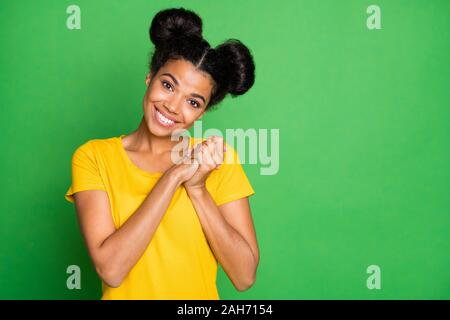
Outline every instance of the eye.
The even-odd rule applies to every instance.
[[[195,108],[200,108],[200,105],[197,101],[193,100],[189,100],[189,103]]]
[[[171,84],[166,81],[162,81],[162,85],[167,89],[171,91],[173,91],[173,88]]]

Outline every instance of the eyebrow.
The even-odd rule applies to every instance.
[[[170,77],[176,85],[179,85],[179,82],[177,80],[172,74],[168,73],[164,73],[160,75],[162,76],[164,75]],[[206,101],[204,97],[199,94],[195,93],[191,93],[191,96],[198,98],[204,101],[202,102],[205,103],[206,103]]]

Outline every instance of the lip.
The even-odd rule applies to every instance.
[[[180,122],[176,120],[173,117],[169,116],[162,112],[155,106],[153,106],[153,116],[156,122],[160,125],[164,127],[169,128],[175,126],[175,125]],[[174,121],[174,123],[172,124],[167,124],[159,121],[159,119],[157,115],[157,112],[160,112],[162,115],[170,120]]]

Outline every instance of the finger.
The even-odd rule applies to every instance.
[[[216,163],[217,164],[216,169],[219,169],[220,165],[224,162],[223,138],[219,136],[214,136],[213,139],[215,146],[215,150],[213,158]]]
[[[198,161],[195,159],[192,161],[192,167],[193,167],[197,170],[198,169],[200,165]]]
[[[211,138],[209,138],[206,144],[211,156],[211,157],[215,157],[214,156],[216,152],[216,146],[214,140]]]
[[[201,155],[199,158],[200,151],[201,153],[202,145],[201,143],[196,143],[198,144],[193,145],[190,150],[189,158],[190,162],[189,161],[186,163],[193,163],[194,160],[197,159],[197,162],[201,163]]]
[[[220,163],[224,162],[223,161],[224,151],[225,146],[224,145],[223,138],[221,137],[215,137],[216,151],[217,156],[220,158]]]
[[[226,152],[227,150],[226,144],[222,136],[213,136],[213,140],[217,146],[218,150],[221,150],[222,153]]]
[[[211,152],[211,144],[212,142],[211,137],[208,137],[208,138],[202,141],[201,144],[202,155],[203,163],[207,164],[211,164],[206,162],[207,158],[203,155],[207,152]]]
[[[219,169],[218,168],[221,164],[223,162],[222,159],[223,157],[220,156],[220,153],[218,149],[217,150],[217,146],[215,143],[211,143],[210,148],[211,151],[210,151],[213,161],[214,161],[215,169]]]
[[[217,136],[214,136],[212,139],[213,142],[211,143],[210,148],[212,157],[215,163],[215,169],[218,169],[219,167],[223,162],[223,158],[222,141],[221,143],[222,138]]]
[[[197,159],[201,164],[201,157],[202,145],[200,142],[193,147],[192,159]]]
[[[201,165],[203,165],[204,162],[203,157],[203,149],[201,148],[197,150],[196,151],[194,155],[194,159]]]
[[[185,164],[189,164],[192,163],[193,156],[194,150],[194,148],[189,148],[183,158],[183,161],[181,161]]]
[[[207,168],[211,168],[211,169],[216,167],[216,165],[215,161],[214,161],[210,150],[210,146],[209,145],[205,145],[203,149],[203,154],[204,164],[205,164],[209,167]]]
[[[205,154],[208,149],[208,147],[206,141],[203,141],[203,142],[196,145],[195,156],[194,154],[195,159],[197,159],[200,164],[203,165],[208,164],[206,159]]]

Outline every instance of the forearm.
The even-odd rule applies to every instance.
[[[192,190],[186,189],[196,211],[207,239],[215,256],[234,285],[239,290],[245,290],[253,284],[256,276],[257,260],[248,243],[225,219],[211,196],[206,188]]]
[[[180,184],[173,176],[168,173],[162,176],[137,210],[128,219],[124,224],[107,238],[102,243],[99,250],[104,270],[106,270],[107,276],[115,282],[115,285],[119,285],[143,254],[148,246],[166,211],[176,190]]]

